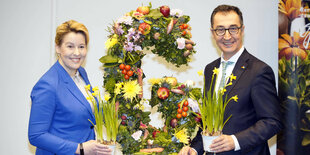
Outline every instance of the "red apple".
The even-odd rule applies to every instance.
[[[157,94],[159,98],[164,100],[168,98],[169,96],[169,89],[165,87],[160,87],[157,92]]]
[[[164,17],[168,17],[170,14],[170,8],[167,6],[165,5],[160,7],[160,11],[163,15]]]
[[[149,14],[150,9],[148,8],[150,7],[145,6],[142,6],[138,7],[136,11],[143,14],[144,15]]]

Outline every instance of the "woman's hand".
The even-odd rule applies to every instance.
[[[110,150],[108,146],[101,144],[94,140],[90,140],[88,141],[83,143],[84,154],[87,155],[111,155],[112,150],[111,149]],[[78,147],[76,151],[76,153],[80,154],[80,148]]]

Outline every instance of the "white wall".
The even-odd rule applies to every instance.
[[[90,40],[89,51],[86,66],[85,66],[92,84],[102,86],[102,72],[100,69],[101,63],[97,60],[105,54],[104,43],[107,38],[107,26],[127,12],[135,9],[142,4],[147,5],[149,1],[143,0],[91,0],[87,1],[83,0],[52,0],[48,1],[36,0],[0,0],[0,19],[1,23],[0,30],[0,44],[1,50],[0,63],[1,71],[0,84],[2,89],[0,91],[2,102],[0,116],[1,123],[0,136],[2,140],[0,143],[0,154],[34,154],[34,147],[29,144],[27,136],[29,114],[31,102],[29,97],[32,87],[42,75],[54,62],[54,52],[53,43],[56,26],[69,19],[73,19],[85,24],[89,30],[90,34]],[[205,65],[215,59],[219,56],[215,47],[211,39],[210,28],[210,15],[213,9],[218,5],[224,3],[239,6],[244,15],[245,35],[244,45],[250,52],[270,65],[277,74],[277,56],[277,31],[278,24],[277,13],[277,1],[263,0],[191,0],[150,0],[154,8],[164,5],[168,5],[172,8],[182,9],[186,15],[191,17],[190,25],[192,26],[193,40],[198,44],[195,47],[198,52],[194,55],[193,60],[187,67],[176,68],[166,63],[162,59],[150,54],[143,59],[143,69],[146,75],[144,92],[146,98],[150,98],[149,87],[146,81],[150,78],[158,78],[172,75],[177,77],[179,81],[183,82],[189,79],[195,80],[198,87],[201,87],[202,81],[201,77],[197,77],[197,71],[203,69]],[[272,154],[275,154],[275,138],[271,142]]]

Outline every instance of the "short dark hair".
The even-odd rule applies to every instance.
[[[230,5],[220,5],[216,7],[213,11],[211,15],[211,27],[213,27],[214,21],[214,17],[216,13],[220,12],[227,13],[232,11],[236,13],[237,13],[237,16],[238,14],[240,20],[240,24],[243,25],[243,18],[242,13],[238,7]]]

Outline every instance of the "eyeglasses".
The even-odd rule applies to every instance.
[[[216,35],[221,36],[225,35],[226,31],[227,31],[227,29],[231,36],[232,35],[237,34],[242,27],[242,24],[240,27],[234,26],[232,26],[228,28],[220,28],[214,29],[211,31],[215,31]]]

